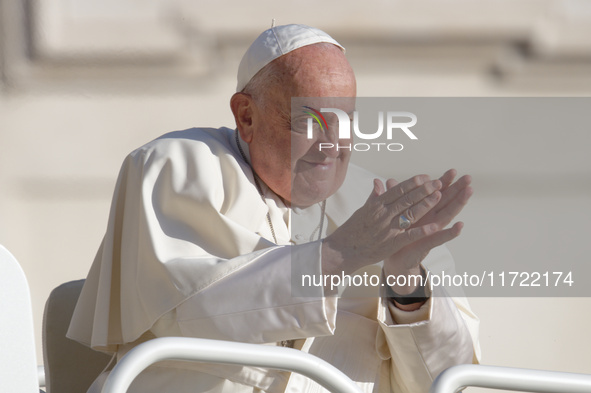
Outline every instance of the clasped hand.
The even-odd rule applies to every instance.
[[[472,194],[471,179],[467,174],[454,182],[457,172],[452,169],[447,171],[438,179],[432,180],[426,175],[418,175],[400,183],[392,179],[387,180],[385,185],[379,180],[374,180],[374,187],[366,203],[332,234],[323,241],[323,267],[324,273],[344,272],[350,274],[363,267],[383,260],[385,275],[415,274],[419,272],[421,261],[426,257],[430,250],[451,240],[460,234],[464,223],[458,222],[451,227],[446,228],[465,206]],[[411,222],[411,226],[405,229],[400,228],[400,218],[402,214]]]

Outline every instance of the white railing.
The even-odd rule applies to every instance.
[[[433,382],[430,393],[456,393],[467,387],[477,387],[528,392],[553,393],[591,393],[591,375],[571,373],[491,366],[479,365],[459,365],[450,368],[441,373]]]
[[[194,338],[165,337],[151,340],[137,346],[124,355],[111,372],[102,389],[102,393],[125,393],[132,382],[144,369],[157,362],[165,360],[184,360],[214,363],[242,365],[292,371],[307,376],[331,392],[354,393],[360,393],[359,388],[347,376],[330,364],[312,355],[289,348]]]
[[[37,372],[39,387],[46,387],[46,380],[44,366],[39,365],[38,367],[37,365]]]

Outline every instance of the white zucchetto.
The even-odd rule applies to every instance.
[[[280,57],[296,49],[309,45],[320,43],[330,43],[335,45],[345,51],[344,47],[326,33],[318,29],[299,24],[291,24],[289,25],[275,26],[263,32],[251,45],[244,55],[239,65],[237,77],[237,92],[242,91],[252,77],[266,65],[275,59]]]

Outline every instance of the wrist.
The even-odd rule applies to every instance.
[[[418,308],[429,299],[430,295],[427,289],[427,275],[425,269],[421,266],[419,266],[419,273],[408,273],[402,276],[403,278],[399,275],[393,285],[399,290],[395,290],[389,285],[390,282],[384,278],[386,290],[385,296],[395,303],[398,308],[413,310]],[[400,286],[396,286],[396,283],[400,283],[402,281],[406,285]]]

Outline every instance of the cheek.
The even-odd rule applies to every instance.
[[[305,156],[313,153],[317,147],[315,148],[313,140],[309,140],[300,136],[295,136],[291,138],[290,160],[292,167],[292,172],[295,168],[295,165],[298,160]]]
[[[284,176],[286,171],[288,171],[291,165],[290,158],[291,154],[291,141],[288,135],[282,135],[278,133],[271,133],[268,136],[268,142],[262,148],[263,154],[267,159],[267,164],[269,167],[267,170],[275,172],[281,172]]]

